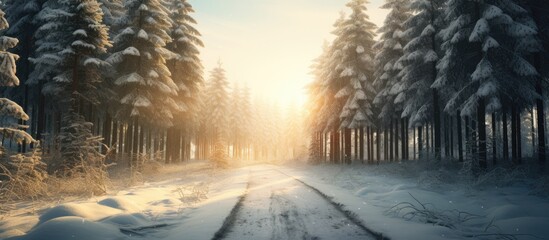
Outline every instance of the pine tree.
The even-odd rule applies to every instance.
[[[380,40],[376,43],[374,47],[377,51],[375,58],[375,80],[374,85],[378,91],[376,98],[374,103],[379,106],[381,111],[379,116],[385,123],[395,118],[400,118],[399,113],[402,112],[402,99],[396,97],[405,89],[399,72],[403,69],[403,65],[399,60],[404,54],[403,49],[406,45],[408,41],[407,37],[404,33],[405,29],[404,22],[411,16],[409,6],[409,0],[387,0],[382,8],[391,10],[385,19],[384,26],[379,29],[377,33],[381,34]]]
[[[409,41],[404,48],[404,54],[399,61],[404,65],[398,76],[402,77],[402,87],[404,90],[397,95],[397,99],[403,103],[403,108],[402,117],[408,117],[411,127],[419,127],[419,131],[422,132],[422,127],[434,118],[434,112],[433,91],[431,87],[436,77],[437,72],[435,66],[438,61],[443,54],[438,46],[440,41],[436,35],[444,26],[444,19],[443,10],[444,0],[432,1],[415,0],[411,3],[410,8],[415,14],[410,17],[404,24],[405,30],[404,34]]]
[[[33,62],[38,65],[45,65],[49,71],[54,73],[52,80],[45,83],[43,90],[46,94],[59,97],[66,101],[75,93],[89,101],[93,99],[95,86],[102,80],[101,72],[102,68],[106,63],[99,59],[111,45],[108,38],[108,29],[102,22],[102,12],[96,0],[82,0],[78,1],[47,1],[37,19],[43,23],[36,34],[42,38],[38,48],[38,53],[47,52],[38,56]],[[37,67],[37,72],[42,68]]]
[[[23,141],[30,142],[35,140],[24,130],[27,126],[18,124],[15,120],[28,120],[29,116],[24,111],[18,104],[6,98],[0,98],[0,118],[2,125],[0,128],[0,134],[4,140],[6,138],[16,141],[18,143],[22,143]],[[0,86],[5,87],[13,87],[19,85],[19,80],[16,74],[16,61],[20,57],[17,55],[6,51],[15,47],[18,43],[17,39],[0,35]],[[0,31],[7,29],[10,26],[5,18],[5,14],[0,8]],[[0,148],[0,152],[4,153],[4,150]]]
[[[167,14],[168,10],[162,5],[163,1],[157,0],[133,0],[126,1],[124,7],[128,11],[120,20],[119,33],[114,39],[114,53],[106,60],[116,68],[117,77],[114,83],[122,106],[116,113],[117,119],[134,120],[136,126],[141,124],[157,127],[170,127],[174,125],[174,114],[186,110],[174,100],[178,95],[178,88],[172,79],[172,75],[167,66],[166,61],[177,56],[165,47],[171,40],[168,33],[171,26],[171,22]]]
[[[196,131],[198,120],[198,92],[200,84],[203,82],[203,68],[199,56],[199,48],[204,46],[200,38],[200,33],[192,26],[197,24],[191,15],[194,11],[191,5],[185,0],[172,0],[168,2],[169,15],[173,22],[172,26],[169,32],[172,41],[167,44],[167,49],[177,54],[176,58],[167,61],[167,66],[172,74],[172,78],[178,89],[178,95],[175,99],[176,103],[185,110],[178,113],[173,117],[180,119],[174,125],[180,133],[184,132],[188,135]],[[185,137],[190,139],[190,136]]]
[[[222,139],[226,139],[228,135],[227,128],[228,124],[229,96],[229,84],[225,75],[225,71],[222,67],[221,61],[219,62],[217,67],[210,72],[210,79],[207,83],[207,87],[205,91],[206,96],[204,108],[202,110],[207,117],[206,126],[214,137],[221,137]]]
[[[335,67],[334,83],[339,87],[338,91],[334,97],[341,100],[344,104],[340,111],[339,117],[341,121],[339,128],[345,132],[345,154],[350,160],[351,152],[351,134],[350,129],[368,126],[372,126],[374,123],[371,101],[375,96],[375,92],[372,86],[374,69],[374,59],[373,49],[375,33],[373,32],[376,26],[368,20],[370,19],[366,14],[366,9],[367,0],[353,0],[346,5],[352,10],[351,15],[341,23],[340,27],[334,32],[337,37],[334,41],[334,45],[339,53],[334,54],[330,60]]]
[[[535,37],[536,31],[525,21],[521,20],[520,16],[525,16],[526,11],[511,0],[474,2],[462,0],[455,0],[449,2],[446,12],[447,17],[454,20],[441,33],[443,37],[446,54],[439,64],[440,74],[433,87],[445,92],[450,96],[445,108],[445,112],[452,113],[461,110],[461,116],[477,116],[479,165],[481,169],[487,168],[486,157],[486,135],[485,118],[486,112],[493,112],[502,108],[502,102],[509,102],[516,108],[519,104],[532,104],[535,100],[537,95],[535,91],[533,80],[537,73],[535,69],[524,57],[539,44]]]

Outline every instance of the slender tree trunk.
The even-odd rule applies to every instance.
[[[364,163],[364,127],[360,127],[359,132],[359,158],[362,163]]]
[[[394,141],[395,137],[393,129],[393,121],[391,118],[390,127],[389,126],[390,130],[389,149],[389,160],[391,163],[394,159]]]
[[[355,128],[354,131],[354,159],[359,159],[358,152],[358,128]]]
[[[521,129],[522,124],[521,115],[521,111],[519,110],[516,111],[517,116],[516,119],[517,119],[516,123],[517,135],[516,133],[517,141],[517,156],[518,164],[521,164],[522,162],[522,127]]]
[[[458,158],[459,162],[463,162],[464,161],[463,156],[463,145],[462,126],[462,120],[460,114],[461,114],[459,110],[458,110],[456,114],[457,129],[458,147]]]
[[[384,145],[383,143],[384,152],[383,157],[385,161],[389,161],[389,155],[388,136],[389,136],[388,127],[386,127],[385,126],[383,135],[383,139]]]
[[[399,121],[400,120],[396,119],[392,122],[394,122],[394,136],[393,134],[394,140],[394,156],[395,156],[394,160],[398,162],[399,160],[399,138],[401,137],[399,133]]]
[[[443,119],[444,121],[443,125],[444,135],[444,154],[445,158],[447,158],[451,155],[448,153],[450,152],[449,139],[449,128],[450,128],[447,114],[442,114],[444,115]]]
[[[41,93],[42,87],[42,85],[40,85],[39,90],[40,92],[38,93],[39,97],[38,108],[38,116],[37,131],[36,140],[38,141],[42,141],[43,139],[43,134],[45,130],[46,117],[45,110],[46,99],[44,95]]]
[[[105,118],[103,124],[103,143],[108,146],[112,145],[111,144],[111,137],[112,119],[109,113],[107,111],[105,114]]]
[[[503,151],[503,159],[504,161],[508,161],[509,159],[509,151],[508,142],[509,144],[508,137],[508,130],[507,113],[506,109],[503,109],[502,112],[502,131],[503,147],[502,145]]]
[[[512,145],[511,143],[512,149],[512,158],[514,163],[517,164],[519,163],[518,158],[518,156],[517,151],[518,153],[517,141],[518,137],[517,136],[517,127],[516,129],[517,123],[517,111],[515,106],[512,106],[511,115],[511,131]]]
[[[138,160],[140,152],[139,151],[139,119],[137,116],[134,121],[133,128],[133,139],[132,146],[133,152],[133,160],[135,164],[134,166],[138,169],[142,166],[139,166],[138,164]]]
[[[403,117],[401,120],[401,140],[401,144],[402,160],[407,160],[407,156],[406,151],[408,145],[407,140],[406,131],[407,133],[406,122],[406,121]]]
[[[483,98],[480,98],[478,102],[477,111],[477,120],[479,136],[479,165],[482,170],[486,170],[487,168],[487,160],[486,127],[486,108],[485,103]]]
[[[429,155],[431,152],[431,146],[430,142],[431,138],[429,134],[429,123],[428,123],[426,124],[425,125],[425,152],[427,153],[427,157],[429,157]]]
[[[492,152],[493,156],[492,160],[492,164],[495,166],[497,162],[497,129],[496,118],[496,114],[494,113],[492,113]]]
[[[376,141],[376,155],[377,163],[378,165],[381,160],[381,130],[378,128],[376,128],[376,137],[375,135]],[[372,143],[371,141],[372,151],[372,162],[374,162],[374,158],[373,160],[374,154],[374,130],[375,129],[371,128],[371,136]]]
[[[423,132],[423,128],[424,127],[420,126],[418,128],[418,144],[417,142],[418,150],[418,158],[419,160],[423,160],[423,137],[422,139]]]
[[[434,140],[435,158],[440,161],[441,155],[441,119],[439,105],[439,101],[440,101],[437,90],[433,88],[433,97],[434,119]],[[436,69],[435,72],[436,73]]]
[[[531,123],[531,136],[532,154],[533,159],[536,155],[536,150],[537,152],[536,145],[535,120],[534,108],[532,108],[530,109]]]
[[[464,121],[465,123],[465,150],[466,154],[468,157],[471,156],[472,152],[472,146],[471,129],[469,117],[465,117]]]

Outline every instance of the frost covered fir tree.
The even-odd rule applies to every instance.
[[[486,148],[486,137],[485,114],[502,109],[502,103],[510,104],[514,110],[521,107],[517,104],[532,104],[537,96],[534,86],[534,78],[537,74],[536,69],[524,58],[540,44],[535,35],[537,31],[527,22],[531,22],[526,18],[527,12],[513,1],[509,0],[499,1],[477,1],[453,0],[448,3],[445,15],[450,19],[455,19],[440,33],[444,41],[443,48],[447,53],[438,65],[439,75],[433,86],[446,95],[450,96],[445,108],[445,112],[452,113],[460,110],[462,116],[477,116],[478,132],[478,166],[482,169],[487,169]],[[515,156],[516,160],[521,156]]]
[[[391,122],[392,120],[400,118],[399,114],[402,110],[402,99],[397,98],[398,94],[405,90],[399,72],[403,68],[402,64],[399,60],[403,54],[403,47],[407,44],[408,40],[404,33],[405,29],[404,22],[411,16],[409,6],[409,0],[387,0],[382,8],[390,10],[385,20],[384,24],[377,32],[381,34],[380,39],[374,46],[376,50],[375,63],[376,68],[374,85],[378,91],[374,104],[379,107],[381,111],[379,117],[385,122]]]
[[[335,96],[336,99],[340,99],[344,104],[339,114],[340,122],[339,128],[345,131],[345,154],[350,160],[351,152],[351,128],[361,128],[374,125],[374,116],[371,103],[376,94],[373,87],[374,59],[373,48],[375,35],[374,30],[377,27],[371,22],[366,14],[366,9],[367,0],[353,0],[346,5],[353,11],[348,18],[341,22],[334,32],[336,36],[333,46],[336,49],[330,60],[332,66],[336,66],[333,82],[339,89]]]
[[[0,134],[3,140],[7,138],[20,143],[24,141],[29,143],[35,140],[24,130],[28,127],[23,125],[18,124],[16,120],[28,120],[29,116],[24,111],[18,104],[6,98],[0,98]],[[16,61],[19,57],[18,55],[8,52],[8,50],[15,47],[18,43],[17,39],[0,35],[0,87],[13,87],[19,85],[19,80],[16,74]],[[5,17],[5,13],[0,9],[0,31],[7,29],[9,25]],[[5,149],[0,148],[0,153],[4,154]]]
[[[229,84],[225,75],[225,71],[222,67],[221,62],[219,62],[217,67],[211,71],[209,80],[206,84],[204,104],[204,108],[201,110],[205,113],[206,119],[206,128],[208,128],[213,137],[220,137],[223,139],[227,138],[228,115],[229,105]]]
[[[423,126],[428,123],[436,124],[436,138],[440,139],[440,106],[438,101],[439,95],[431,86],[434,82],[437,76],[436,64],[443,54],[440,48],[441,40],[437,37],[437,33],[444,27],[444,6],[445,0],[435,0],[431,1],[413,0],[410,6],[410,10],[414,12],[407,21],[403,25],[405,29],[404,35],[409,41],[404,47],[403,55],[399,61],[403,68],[400,71],[398,77],[401,77],[401,90],[398,94],[396,100],[402,104],[402,118],[409,118],[409,126],[418,128],[418,144],[420,155],[423,148]],[[440,155],[440,140],[437,140],[435,149],[438,157]]]
[[[167,60],[176,57],[174,53],[166,49],[166,44],[172,41],[168,33],[171,26],[171,22],[168,16],[168,11],[163,5],[163,1],[157,0],[130,0],[125,2],[124,7],[128,12],[120,19],[119,32],[114,39],[113,54],[106,60],[114,66],[118,76],[114,82],[121,106],[115,114],[118,119],[126,121],[133,120],[135,126],[142,125],[165,128],[173,126],[174,114],[186,110],[175,101],[178,89],[166,64]]]
[[[191,15],[194,11],[191,5],[185,0],[168,0],[167,5],[170,12],[169,16],[173,22],[172,26],[169,32],[172,42],[168,43],[166,48],[178,55],[176,57],[167,61],[167,66],[172,74],[172,78],[177,87],[178,96],[173,100],[185,110],[173,116],[178,119],[173,129],[168,132],[170,139],[180,139],[180,135],[189,136],[197,130],[198,118],[198,93],[200,84],[203,82],[203,68],[199,56],[200,53],[199,48],[204,46],[200,38],[201,36],[198,30],[194,27],[197,23]],[[170,132],[175,135],[170,137]],[[185,140],[190,143],[190,138]],[[175,151],[180,150],[176,146]]]
[[[108,65],[99,58],[106,53],[107,48],[111,46],[108,35],[108,28],[103,24],[101,7],[96,0],[58,1],[49,0],[45,4],[37,18],[41,25],[36,34],[38,39],[37,57],[31,60],[36,66],[34,72],[36,77],[33,81],[42,80],[44,84],[43,93],[53,97],[58,101],[66,103],[74,97],[79,99],[75,103],[82,103],[91,104],[96,101],[95,94],[96,85],[102,81],[102,68]],[[78,113],[81,109],[74,108]]]
[[[36,51],[37,57],[31,60],[36,66],[33,74],[35,83],[43,84],[42,92],[52,100],[56,111],[61,114],[63,127],[59,136],[61,144],[61,155],[73,154],[80,155],[89,153],[84,144],[81,148],[73,142],[62,140],[69,139],[73,133],[69,128],[77,128],[86,129],[91,133],[91,124],[81,120],[84,109],[91,109],[98,101],[96,88],[102,80],[102,71],[108,64],[100,59],[111,45],[108,36],[108,29],[103,23],[103,14],[99,4],[96,0],[56,1],[50,0],[45,3],[37,18],[40,24],[36,34],[38,47]],[[63,159],[64,170],[68,171],[73,166],[80,163],[70,162],[76,158]],[[75,146],[69,152],[70,146]]]

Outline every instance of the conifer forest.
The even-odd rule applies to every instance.
[[[339,0],[335,1],[205,0],[0,0],[0,239],[419,239],[549,239],[549,200],[548,137],[549,109],[549,2],[545,0]]]

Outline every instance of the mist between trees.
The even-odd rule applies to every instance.
[[[229,86],[221,64],[212,70],[209,78],[204,80],[204,71],[200,58],[200,49],[204,47],[191,4],[185,0],[89,0],[67,1],[45,0],[2,0],[0,15],[1,40],[0,51],[0,75],[3,97],[0,101],[2,145],[1,176],[0,188],[14,198],[32,198],[45,194],[44,190],[31,189],[34,181],[42,182],[49,177],[73,178],[93,182],[90,192],[94,194],[104,193],[109,169],[115,168],[130,175],[131,179],[161,163],[168,164],[197,159],[212,159],[224,167],[231,161],[255,159],[273,160],[297,158],[306,154],[300,114],[297,107],[283,109],[262,99],[252,100],[250,89],[244,86]]]

